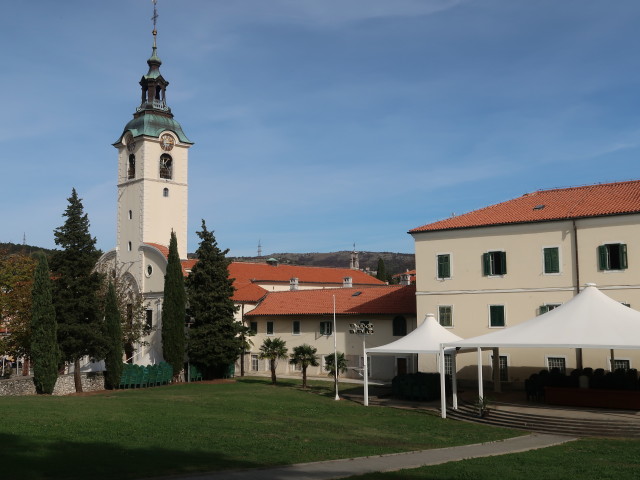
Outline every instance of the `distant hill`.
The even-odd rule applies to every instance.
[[[339,252],[321,253],[275,253],[259,257],[233,257],[230,259],[234,261],[253,262],[264,262],[269,258],[276,258],[280,263],[304,266],[333,267],[336,268],[350,268],[351,251],[339,251]],[[397,253],[387,252],[359,252],[359,265],[361,270],[376,272],[379,258],[383,259],[387,273],[392,275],[410,270],[415,269],[415,258],[414,254]]]
[[[0,251],[6,251],[10,254],[14,254],[21,253],[29,255],[35,253],[39,251],[43,251],[48,256],[52,254],[54,250],[46,249],[40,247],[28,245],[21,244],[7,243],[0,243]]]

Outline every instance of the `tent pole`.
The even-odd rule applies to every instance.
[[[457,388],[457,363],[456,365],[457,359],[457,349],[452,355],[452,397],[453,409],[456,410],[458,409]]]
[[[615,349],[610,349],[610,370],[612,373],[615,369],[614,366],[615,364],[614,359],[615,361],[614,350]]]
[[[493,348],[492,362],[493,376],[493,389],[494,393],[501,393],[500,369],[500,365],[499,348]]]
[[[440,378],[441,398],[441,418],[446,418],[446,393],[445,388],[446,384],[445,382],[444,359],[444,347],[441,343],[439,356],[441,360],[439,363]]]
[[[478,376],[478,394],[479,398],[484,398],[483,385],[482,359],[482,354],[481,347],[477,347],[477,354]]]

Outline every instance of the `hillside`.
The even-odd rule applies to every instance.
[[[282,263],[295,265],[343,268],[349,268],[350,264],[351,252],[347,251],[338,251],[340,252],[318,253],[275,253],[259,257],[238,257],[230,258],[234,261],[255,262],[263,262],[268,258],[273,257]],[[379,257],[383,259],[387,273],[392,275],[410,270],[415,269],[415,258],[413,254],[385,252],[359,252],[359,260],[360,270],[376,272]]]

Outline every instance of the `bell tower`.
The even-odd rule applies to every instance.
[[[143,250],[148,243],[168,247],[171,231],[176,233],[180,258],[187,259],[188,167],[188,151],[193,143],[185,135],[180,124],[175,120],[166,100],[166,93],[169,83],[160,72],[161,61],[157,53],[156,6],[154,2],[152,54],[147,61],[148,71],[140,80],[141,92],[141,102],[114,145],[118,151],[118,202],[117,225],[117,255],[119,263],[131,265],[128,269],[140,283],[143,291],[150,291],[143,287],[145,277],[150,277]]]

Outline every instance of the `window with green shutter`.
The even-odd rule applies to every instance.
[[[269,335],[273,335],[274,333],[274,322],[270,321],[269,320],[266,324],[266,334]]]
[[[598,259],[599,269],[603,271],[614,270],[623,270],[628,268],[627,253],[627,244],[606,244],[598,247]]]
[[[544,274],[553,274],[560,273],[559,254],[559,247],[549,247],[543,249],[544,261]]]
[[[539,307],[540,315],[541,315],[550,311],[560,306],[560,304],[544,304]]]
[[[491,251],[483,254],[483,275],[488,276],[503,275],[507,273],[506,264],[506,252],[502,251]]]
[[[328,321],[322,321],[324,322],[320,322],[320,335],[323,335],[328,336],[332,334],[332,322]]]
[[[490,315],[490,327],[505,327],[505,312],[504,305],[489,305]]]
[[[292,334],[295,335],[300,335],[301,331],[300,326],[300,321],[294,320],[292,323]]]
[[[437,278],[442,279],[451,278],[450,258],[450,254],[441,254],[437,256]]]

